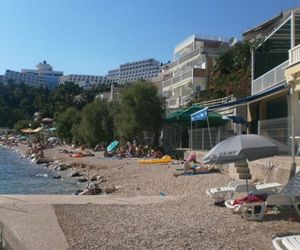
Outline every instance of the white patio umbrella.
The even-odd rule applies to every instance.
[[[251,161],[263,158],[274,156],[278,151],[278,146],[273,142],[265,137],[253,134],[248,134],[246,135],[239,135],[228,138],[224,140],[219,143],[206,154],[203,159],[204,164],[205,163],[220,164],[240,162],[244,162],[247,166],[247,161]],[[248,178],[246,178],[247,192],[248,194]]]
[[[251,161],[263,158],[274,156],[278,151],[278,146],[270,140],[262,136],[257,135],[253,134],[246,134],[244,135],[239,135],[228,138],[224,140],[219,143],[206,154],[203,159],[203,163],[208,163],[221,164],[228,163],[245,161]]]

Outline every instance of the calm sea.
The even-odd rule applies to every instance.
[[[36,164],[27,159],[21,159],[20,155],[6,148],[0,147],[0,194],[73,194],[79,189],[84,189],[85,184],[77,182],[76,178],[71,178],[67,177],[60,179],[55,179],[52,177],[56,174],[49,170],[44,166]]]

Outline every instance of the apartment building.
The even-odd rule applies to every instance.
[[[59,78],[59,84],[63,84],[67,82],[72,82],[79,85],[81,87],[85,89],[89,89],[97,85],[102,84],[111,84],[113,81],[110,79],[104,76],[94,75],[73,74],[68,74],[70,75],[65,75]]]
[[[159,62],[152,58],[151,59],[147,59],[138,61],[121,64],[119,68],[108,71],[107,78],[112,80],[112,81],[120,84],[124,84],[128,82],[133,82],[139,80],[144,80],[148,81],[152,78],[158,76],[160,72],[160,66]]]
[[[200,91],[206,90],[209,80],[209,76],[212,69],[214,59],[218,56],[220,52],[227,50],[230,46],[229,40],[219,37],[213,37],[197,35],[192,35],[178,44],[175,48],[173,54],[173,61],[167,64],[162,67],[162,95],[166,98],[167,104],[167,108],[177,108],[185,105],[192,100],[194,94]]]
[[[37,87],[42,86],[47,86],[47,82],[45,78],[45,77],[40,76],[36,75],[23,73],[16,71],[10,70],[6,70],[4,77],[4,79],[6,82],[10,82],[18,84],[20,83],[24,83],[24,84],[33,86]]]
[[[59,77],[63,75],[63,71],[53,71],[53,67],[45,61],[44,61],[36,65],[36,69],[21,69],[21,72],[10,70],[6,70],[4,78],[7,81],[12,81],[16,83],[20,83],[22,82],[29,85],[36,86],[46,86],[51,89],[57,85],[58,85]]]
[[[251,102],[248,103],[248,121],[250,125],[250,132],[267,135],[290,146],[291,140],[291,130],[290,125],[293,120],[296,124],[294,132],[298,136],[300,132],[299,86],[297,80],[299,75],[300,49],[300,7],[281,12],[280,14],[243,33],[244,39],[249,40],[261,41],[252,51],[252,85]]]
[[[113,82],[114,82],[118,83],[120,78],[120,70],[119,68],[117,69],[109,70],[107,75],[105,76],[112,81]]]

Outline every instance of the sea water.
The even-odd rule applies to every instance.
[[[3,147],[0,147],[0,194],[73,194],[80,189],[84,189],[85,184],[78,182],[76,178],[66,177],[59,179],[55,179],[52,177],[58,174],[50,170],[46,167],[42,165],[38,165],[28,159],[21,158],[21,155],[13,151]]]

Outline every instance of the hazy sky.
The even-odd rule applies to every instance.
[[[120,64],[146,58],[154,58],[163,62],[171,61],[173,48],[181,41],[194,33],[224,37],[229,38],[234,37],[241,38],[244,31],[261,23],[277,15],[282,10],[300,6],[300,0],[0,0],[0,74],[4,74],[6,69],[19,70],[23,68],[33,69],[37,63],[45,60],[53,66],[55,70],[60,70],[67,74],[75,73],[105,75],[109,69],[117,68]]]

